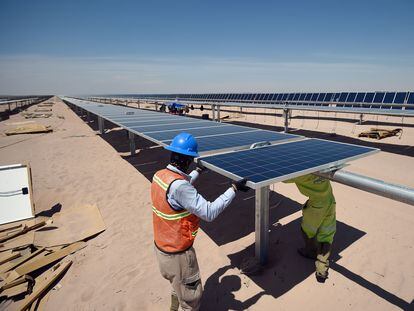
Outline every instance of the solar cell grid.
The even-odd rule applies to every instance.
[[[142,126],[129,126],[127,127],[137,132],[144,133],[148,132],[161,131],[175,130],[179,130],[186,131],[184,130],[206,127],[212,127],[217,126],[217,127],[221,126],[220,123],[215,122],[211,122],[207,123],[209,121],[195,121],[190,123],[172,124],[157,125],[157,124]],[[216,124],[210,124],[212,123],[218,123]]]
[[[401,104],[403,104],[405,101],[407,94],[406,92],[397,92],[394,100],[394,103]]]
[[[353,92],[349,93],[349,94],[346,100],[347,103],[352,103],[354,102],[357,95],[357,93]]]
[[[317,101],[323,101],[325,96],[326,96],[326,93],[320,93],[317,98]]]
[[[288,134],[279,133],[275,132],[262,130],[257,130],[259,131],[224,135],[197,138],[199,152],[204,152],[212,150],[218,150],[222,149],[233,148],[236,146],[242,147],[243,146],[248,146],[254,143],[266,141],[274,142],[275,141],[281,141],[291,139],[295,139],[299,138],[299,136]],[[162,142],[166,144],[170,144],[171,140],[167,140]]]
[[[319,93],[313,93],[311,96],[311,101],[316,101],[318,96],[319,96]]]
[[[411,92],[408,97],[407,102],[407,104],[409,104],[412,106],[407,106],[406,105],[405,110],[413,110],[414,108],[414,92]]]
[[[394,92],[387,92],[389,93],[385,93],[387,94],[385,95],[383,103],[393,103],[394,98],[396,93]]]
[[[217,135],[250,132],[256,132],[261,130],[245,127],[233,125],[225,125],[227,126],[213,127],[193,128],[189,127],[185,129],[174,130],[168,131],[154,131],[142,132],[146,135],[160,141],[170,141],[177,135],[183,132],[189,133],[198,139],[200,137],[213,136],[218,137]]]
[[[364,99],[364,103],[372,103],[375,93],[366,93],[366,95]]]
[[[305,140],[297,141],[272,146],[200,158],[202,164],[211,169],[221,173],[234,179],[247,178],[251,187],[258,188],[262,186],[285,180],[308,173],[312,173],[331,166],[345,163],[356,158],[370,154],[379,151],[376,149],[315,139],[309,139]]]

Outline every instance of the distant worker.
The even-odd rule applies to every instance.
[[[295,183],[300,192],[308,198],[302,209],[303,216],[301,226],[302,235],[305,243],[303,248],[297,250],[303,256],[315,260],[316,272],[316,278],[318,282],[324,283],[328,277],[329,263],[329,258],[334,237],[336,230],[336,204],[331,185],[329,180],[311,174],[295,178],[284,182],[289,183]]]
[[[198,156],[198,146],[194,137],[186,133],[181,133],[175,137],[170,145],[164,148],[172,152],[170,162],[167,168],[156,172],[153,178],[151,189],[151,196],[153,207],[153,223],[155,250],[161,274],[165,279],[169,280],[172,286],[171,305],[170,310],[178,310],[179,306],[183,310],[199,310],[202,294],[202,287],[197,259],[193,244],[199,228],[199,218],[211,222],[230,204],[238,190],[244,191],[248,190],[245,179],[235,182],[221,195],[213,202],[209,202],[197,192],[193,185],[199,174],[204,168],[198,167],[187,175],[187,171],[194,158]]]

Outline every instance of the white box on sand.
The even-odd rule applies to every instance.
[[[34,217],[34,208],[32,196],[32,192],[31,173],[29,165],[21,164],[16,164],[14,165],[0,166],[0,224],[3,224],[30,218]]]

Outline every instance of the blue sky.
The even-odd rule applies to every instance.
[[[0,94],[54,93],[58,94],[159,93],[172,92],[293,91],[388,90],[413,90],[414,72],[414,0],[379,0],[353,1],[326,0],[304,1],[199,1],[193,0],[163,1],[44,1],[0,0]]]

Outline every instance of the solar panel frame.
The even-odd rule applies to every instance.
[[[307,139],[295,141],[282,142],[275,145],[252,149],[201,157],[195,160],[207,168],[231,179],[236,180],[250,176],[260,175],[264,177],[260,181],[256,179],[256,182],[248,179],[247,186],[253,189],[258,189],[282,181],[328,169],[337,168],[348,162],[377,153],[379,149],[317,139]],[[311,144],[318,145],[325,145],[325,148],[318,148],[318,152],[323,149],[326,153],[326,146],[332,146],[331,151],[334,147],[346,148],[344,147],[349,146],[348,150],[362,151],[353,155],[339,157],[337,156],[336,160],[324,161],[321,158],[317,160],[314,165],[307,165],[307,168],[303,167],[304,162],[288,166],[286,166],[289,161],[296,160],[301,157],[292,158],[285,160],[290,156],[286,156],[281,150],[289,148],[296,149],[292,156],[299,155],[304,155],[297,152],[298,148],[306,147],[308,152]],[[242,163],[250,164],[248,169],[242,167],[238,170],[230,170],[220,167],[220,162],[225,163],[227,158],[237,158],[238,166]],[[252,175],[247,174],[258,170],[258,167],[266,168],[268,172],[257,173]],[[278,168],[286,172],[278,175],[279,171],[274,168],[276,162],[282,166]],[[274,153],[271,158],[272,162],[268,162],[265,153]],[[276,155],[284,156],[281,159],[275,158]],[[290,173],[288,167],[294,167]],[[236,165],[230,164],[232,166],[236,167]],[[254,160],[250,161],[249,157]]]

